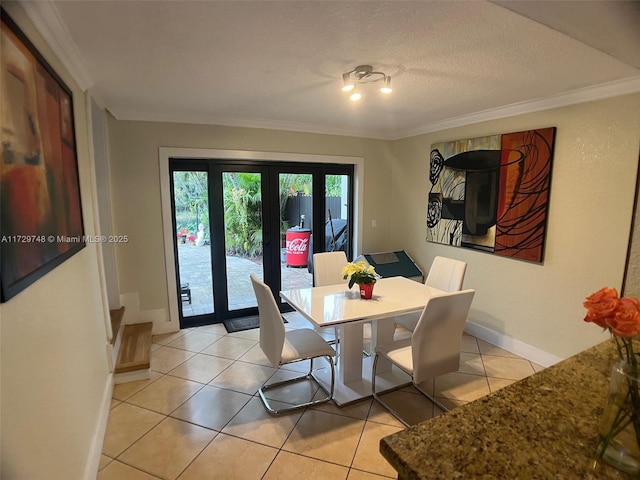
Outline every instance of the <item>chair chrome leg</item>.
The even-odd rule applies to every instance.
[[[445,407],[442,403],[437,400],[431,395],[427,393],[423,390],[415,383],[412,382],[414,387],[421,393],[425,396],[430,400],[442,410],[445,412],[449,411],[449,408]]]
[[[400,414],[387,403],[383,401],[377,393],[375,389],[376,371],[379,354],[377,352],[374,358],[372,370],[372,394],[374,398],[378,402],[408,428],[410,425],[400,415]],[[426,397],[433,403],[446,413],[449,409],[431,395],[427,393],[423,390],[414,382],[412,377],[412,384],[420,393]]]
[[[377,401],[395,417],[403,424],[407,427],[411,426],[401,417],[399,413],[388,404],[381,399],[378,395],[376,391],[375,385],[376,377],[376,372],[379,355],[379,353],[375,353],[372,369],[372,394],[373,398]]]
[[[335,366],[332,357],[326,356],[330,364],[332,377],[330,391],[327,391],[323,386],[313,375],[313,357],[310,361],[310,369],[307,374],[286,380],[269,384],[264,384],[258,391],[260,397],[263,404],[269,413],[275,415],[327,402],[333,399],[335,384]],[[307,402],[289,407],[277,409],[272,406],[266,397],[264,392],[267,390],[284,385],[301,381],[304,380],[310,380],[314,382],[328,395],[324,398]]]

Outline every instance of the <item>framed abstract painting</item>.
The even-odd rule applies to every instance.
[[[539,263],[543,262],[546,224],[550,190],[555,127],[440,143],[431,145],[429,175],[430,185],[427,213],[427,241],[479,250],[504,256]]]
[[[1,8],[1,61],[0,84],[2,103],[0,138],[2,149],[0,153],[0,225],[1,301],[6,301],[11,298],[82,249],[85,243],[79,184],[72,96],[71,91],[7,14]]]

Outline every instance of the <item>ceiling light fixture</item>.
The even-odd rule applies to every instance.
[[[382,80],[384,85],[380,88],[380,92],[387,94],[392,92],[391,83],[391,77],[382,72],[373,71],[373,67],[370,65],[360,65],[350,71],[342,74],[343,82],[342,90],[346,92],[352,92],[350,98],[353,102],[358,100],[363,96],[357,91],[356,86],[361,84],[373,83]]]

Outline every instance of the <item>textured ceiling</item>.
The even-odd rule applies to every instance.
[[[58,49],[62,60],[75,65],[70,70],[80,72],[86,87],[116,118],[255,126],[389,138],[397,138],[421,132],[455,119],[550,99],[573,92],[615,92],[640,91],[640,11],[638,2],[553,2],[417,1],[413,2],[337,1],[55,1],[51,2],[22,2],[30,17],[41,15],[40,30]],[[352,103],[341,90],[341,74],[360,64],[370,64],[392,76],[394,93],[383,96],[372,84],[362,89],[363,99]]]

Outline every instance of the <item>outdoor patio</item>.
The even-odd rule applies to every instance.
[[[208,245],[196,246],[189,244],[179,244],[178,249],[180,272],[180,284],[188,283],[191,291],[191,305],[186,301],[182,302],[183,313],[185,317],[214,312],[211,264],[211,251]],[[229,309],[232,310],[256,306],[257,304],[250,280],[249,275],[255,274],[262,279],[262,258],[253,260],[232,256],[226,256]],[[282,269],[282,289],[288,289],[303,288],[312,286],[312,275],[308,271],[306,267],[298,268],[287,267],[285,263],[281,263]]]

